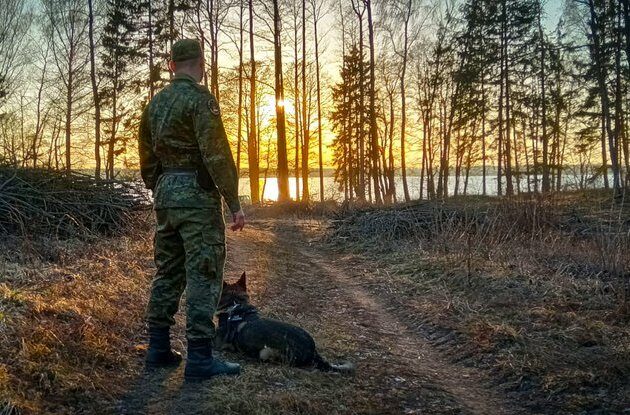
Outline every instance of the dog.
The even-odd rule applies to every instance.
[[[328,372],[350,373],[354,371],[354,365],[348,362],[341,364],[331,364],[321,357],[316,348],[315,342],[310,334],[302,328],[279,321],[260,317],[258,310],[249,303],[249,296],[247,290],[246,273],[244,272],[236,283],[230,284],[224,282],[218,308],[218,328],[214,346],[220,349],[227,350],[232,349],[262,361],[278,361],[297,367],[313,367],[321,371]]]

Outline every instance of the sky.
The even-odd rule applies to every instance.
[[[549,29],[553,29],[559,18],[562,12],[563,7],[564,3],[564,0],[547,0],[545,5],[547,17],[547,23]]]

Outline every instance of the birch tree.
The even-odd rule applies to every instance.
[[[83,0],[43,0],[44,10],[47,21],[46,33],[51,38],[52,44],[53,61],[55,65],[60,82],[60,89],[64,102],[65,164],[66,171],[70,172],[72,166],[71,147],[72,124],[76,116],[75,112],[77,104],[84,99],[85,95],[84,87],[86,78],[86,69],[89,59],[87,32],[88,28],[88,14],[85,9],[87,5]]]

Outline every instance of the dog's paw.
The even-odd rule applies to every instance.
[[[266,346],[264,347],[259,352],[259,359],[262,361],[278,360],[280,358],[281,354],[279,350],[271,348],[270,348]]]

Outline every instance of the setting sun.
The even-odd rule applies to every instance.
[[[262,109],[263,114],[275,114],[276,108],[276,100],[274,95],[269,95],[266,103]],[[294,107],[292,101],[288,100],[278,100],[278,107],[285,107],[285,113],[290,115],[294,114]]]

